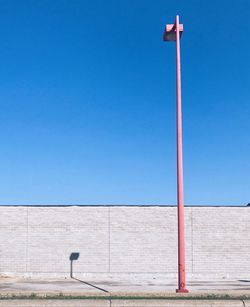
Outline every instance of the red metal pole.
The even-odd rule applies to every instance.
[[[180,55],[180,36],[179,17],[177,14],[175,23],[176,27],[176,92],[177,114],[177,188],[178,210],[178,288],[175,292],[184,293],[189,292],[186,288],[185,275],[185,250],[184,227],[184,214],[183,191],[183,171],[182,148],[182,118],[181,95],[181,78]]]

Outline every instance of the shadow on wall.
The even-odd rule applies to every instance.
[[[73,278],[73,262],[74,260],[78,260],[80,253],[76,252],[75,252],[71,253],[71,254],[69,258],[70,260],[70,277]]]
[[[74,253],[71,253],[69,258],[70,262],[70,277],[75,280],[92,287],[94,288],[102,291],[107,293],[110,292],[106,290],[89,283],[78,279],[73,276],[73,261],[79,260],[78,259],[80,255],[80,253],[76,252],[72,252]]]

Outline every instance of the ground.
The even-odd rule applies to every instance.
[[[185,294],[175,294],[176,281],[166,282],[153,281],[147,282],[124,282],[119,280],[113,281],[100,281],[83,280],[75,278],[63,279],[51,279],[45,280],[28,278],[30,279],[3,277],[0,280],[0,306],[74,306],[103,307],[107,306],[118,307],[124,306],[157,307],[163,306],[167,307],[178,306],[241,306],[245,307],[250,306],[250,280],[228,280],[224,279],[215,281],[192,281],[187,286],[189,293]]]

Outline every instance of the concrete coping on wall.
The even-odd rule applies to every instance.
[[[62,205],[54,204],[25,204],[27,205],[19,204],[7,204],[5,205],[0,205],[0,207],[53,207],[89,207],[134,207],[132,208],[141,207],[177,207],[177,205],[172,205],[144,204],[140,205],[114,204],[116,205],[108,204],[86,204],[88,205],[82,204],[66,204]],[[246,205],[195,205],[185,205],[186,208],[235,208],[249,208],[250,210],[250,206],[248,204]]]

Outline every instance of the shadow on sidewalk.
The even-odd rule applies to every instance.
[[[78,279],[74,277],[70,277],[73,279],[82,283],[90,286],[94,288],[102,291],[106,293],[108,293],[110,292],[106,290],[102,288],[101,288],[89,283]]]

